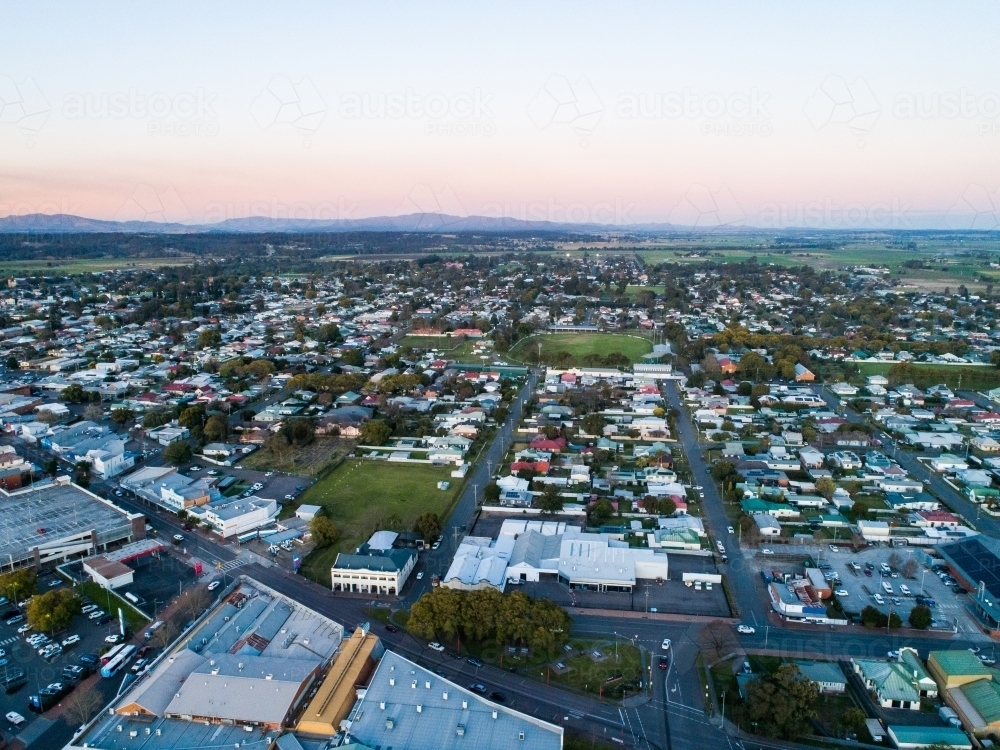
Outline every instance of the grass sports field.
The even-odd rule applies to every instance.
[[[326,477],[313,485],[298,498],[299,503],[321,505],[341,531],[341,540],[335,545],[312,552],[303,563],[303,571],[311,578],[329,585],[329,572],[338,552],[352,551],[395,515],[390,525],[410,528],[417,517],[426,512],[436,513],[444,522],[457,499],[463,480],[450,477],[451,467],[439,467],[423,464],[392,463],[373,460],[347,460]],[[436,488],[439,481],[447,481],[452,484],[446,492]]]
[[[522,339],[510,352],[510,357],[522,361],[537,361],[539,343],[541,346],[541,362],[554,361],[560,353],[564,352],[574,358],[577,365],[583,365],[586,358],[590,355],[604,357],[613,353],[620,353],[634,363],[640,361],[643,355],[652,351],[652,342],[638,335],[606,333],[558,333],[554,334],[542,334]]]

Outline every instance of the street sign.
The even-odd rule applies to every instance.
[[[201,561],[196,561],[193,566],[195,575],[197,576],[201,576],[203,571],[203,565]]]

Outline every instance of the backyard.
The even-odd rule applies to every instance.
[[[569,356],[576,365],[583,365],[596,358],[604,358],[612,354],[621,354],[631,363],[640,362],[643,355],[652,351],[651,341],[637,334],[589,333],[558,333],[532,336],[521,340],[510,352],[511,358],[523,361],[539,361],[539,345],[541,349],[540,358],[542,362],[555,361],[563,353]]]
[[[380,528],[409,529],[417,517],[426,512],[436,513],[443,520],[448,516],[461,490],[463,480],[450,477],[452,466],[440,467],[424,464],[411,464],[359,459],[346,461],[326,477],[315,483],[298,498],[299,503],[323,506],[342,534],[339,543],[312,551],[303,563],[303,572],[313,579],[329,583],[329,571],[339,552],[352,551]],[[452,484],[447,491],[437,489],[438,481],[447,481]]]

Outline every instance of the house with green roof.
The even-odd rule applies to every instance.
[[[741,501],[741,507],[744,513],[751,515],[766,514],[771,515],[777,518],[788,517],[795,517],[799,515],[798,510],[785,503],[779,503],[771,502],[758,498],[746,498]]]
[[[883,708],[899,708],[919,711],[920,699],[919,677],[914,677],[907,666],[899,662],[890,662],[882,660],[852,659],[851,663],[855,672]]]
[[[928,657],[927,665],[931,674],[937,682],[939,689],[943,692],[977,680],[992,679],[992,674],[972,652],[964,649],[944,651],[931,651]]]
[[[804,677],[817,685],[821,693],[831,693],[840,694],[846,692],[846,679],[842,670],[838,664],[834,662],[795,660],[792,662],[798,667],[800,672]]]

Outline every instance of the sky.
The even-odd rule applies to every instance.
[[[248,216],[347,219],[426,212],[631,225],[660,221],[689,226],[856,228],[996,228],[1000,222],[1000,73],[995,61],[1000,4],[976,1],[948,7],[920,2],[809,4],[795,2],[575,3],[186,3],[5,3],[0,11],[0,216],[63,212],[95,218],[201,223]]]

